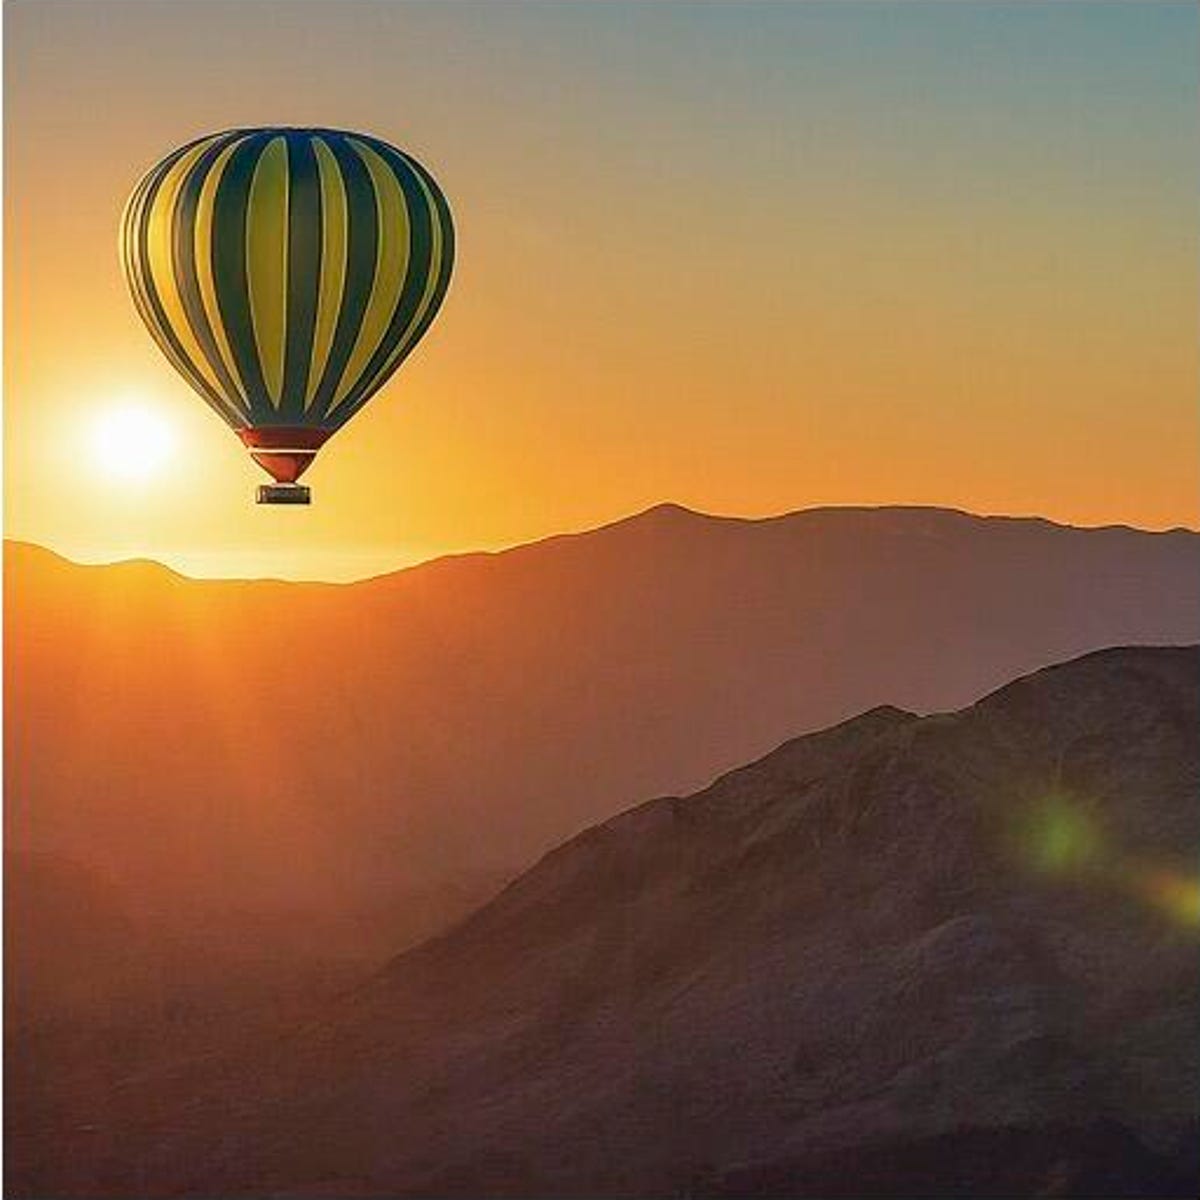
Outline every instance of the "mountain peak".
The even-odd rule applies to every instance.
[[[584,531],[583,536],[619,528],[652,526],[666,528],[722,522],[740,522],[748,519],[713,514],[698,510],[676,502],[664,501],[629,515],[614,520],[593,530]]]

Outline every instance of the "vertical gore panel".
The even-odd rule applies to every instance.
[[[342,302],[347,256],[347,202],[341,174],[333,154],[323,139],[314,138],[313,147],[318,167],[321,193],[322,239],[318,303],[304,407],[309,408],[328,361],[337,320]]]
[[[180,198],[186,181],[210,143],[201,141],[186,153],[165,173],[145,215],[145,246],[149,280],[156,294],[163,317],[191,368],[214,393],[221,394],[221,385],[206,357],[188,318],[185,303],[178,286],[175,259],[177,221]]]
[[[303,417],[321,277],[322,230],[321,190],[312,139],[306,134],[292,132],[287,139],[289,167],[287,273],[288,280],[284,372],[280,409],[282,418],[301,422]]]
[[[248,137],[236,147],[216,190],[213,202],[212,238],[212,262],[214,286],[223,328],[234,357],[255,420],[269,419],[274,410],[266,392],[251,317],[246,264],[246,205],[254,170],[268,135],[256,134]]]
[[[410,159],[385,144],[377,143],[376,147],[392,167],[406,192],[409,210],[413,215],[413,254],[403,296],[395,314],[393,325],[346,404],[346,418],[363,405],[387,380],[401,364],[419,340],[435,315],[448,284],[453,255],[452,231],[447,208],[431,178]]]
[[[374,190],[366,167],[341,136],[330,134],[326,139],[337,163],[346,200],[347,230],[346,268],[341,303],[330,349],[321,380],[312,402],[310,420],[315,423],[325,418],[357,337],[373,286],[378,243],[378,218]]]
[[[351,139],[350,145],[363,161],[370,175],[375,196],[379,231],[374,282],[354,347],[330,406],[331,413],[356,386],[388,330],[400,299],[410,261],[411,219],[405,197],[396,176],[381,156],[359,139]]]
[[[232,155],[245,137],[235,135],[222,149],[204,179],[197,200],[194,227],[194,248],[197,282],[205,314],[220,356],[235,390],[238,406],[249,416],[250,408],[245,384],[242,379],[223,324],[214,282],[213,263],[215,195]]]
[[[246,214],[246,268],[252,324],[266,390],[273,407],[278,409],[282,391],[287,314],[288,206],[289,181],[287,143],[283,136],[275,136],[260,155],[250,186]]]
[[[219,348],[201,290],[197,249],[197,225],[200,197],[207,186],[210,175],[220,170],[218,164],[227,159],[230,137],[224,136],[207,143],[203,152],[185,178],[176,201],[173,223],[173,255],[176,285],[190,329],[222,396],[248,420],[249,414],[239,387],[231,375],[227,359]]]

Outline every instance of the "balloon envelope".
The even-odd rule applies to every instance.
[[[448,204],[431,176],[414,158],[373,136],[329,129],[260,128],[228,131],[200,138],[174,151],[142,177],[126,206],[121,229],[121,261],[138,311],[165,355],[190,384],[240,436],[260,463],[281,483],[294,483],[326,439],[363,407],[403,362],[431,324],[447,291],[454,260],[454,232]]]

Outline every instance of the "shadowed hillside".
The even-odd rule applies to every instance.
[[[126,1084],[71,1125],[19,1131],[15,1193],[146,1194],[647,1196],[652,1195],[1191,1195],[1196,1192],[1198,891],[1200,650],[1108,650],[1023,678],[959,713],[921,718],[887,707],[791,742],[690,797],[653,800],[585,832],[550,854],[457,928],[398,958],[373,981],[279,1039]]]

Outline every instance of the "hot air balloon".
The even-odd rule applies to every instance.
[[[276,483],[258,488],[259,503],[309,503],[309,490],[297,482],[323,444],[367,403],[406,359],[431,324],[447,291],[454,259],[454,231],[447,201],[428,171],[410,155],[370,135],[328,128],[242,128],[198,138],[168,155],[139,181],[123,213],[120,242],[123,269],[139,313],[167,359],[233,430]]]

